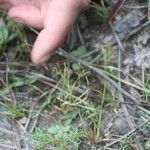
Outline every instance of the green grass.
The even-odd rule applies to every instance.
[[[136,149],[135,144],[133,139],[134,135],[130,134],[132,135],[126,136],[128,137],[124,140],[122,142],[120,145],[120,146],[119,150],[125,150],[132,149]]]
[[[71,55],[75,57],[80,57],[84,55],[88,52],[87,47],[83,45],[80,46],[76,49],[71,52]],[[82,68],[80,64],[76,62],[73,62],[72,65],[72,69],[75,71],[80,71],[81,67]],[[84,61],[88,61],[88,62],[92,60],[92,56],[86,56],[82,58]]]
[[[14,108],[11,106],[8,105],[10,104],[6,105],[5,103],[0,102],[0,106],[4,108],[5,108],[6,111],[4,112],[0,112],[0,118],[21,118],[25,116],[25,113],[23,108]]]
[[[13,90],[19,88],[26,85],[30,86],[31,85],[37,81],[37,78],[33,76],[29,77],[21,77],[13,76],[13,77],[9,79],[11,80],[9,84],[10,85],[7,85],[0,90],[0,97],[3,97],[10,93],[12,89]]]
[[[3,56],[4,53],[9,51],[13,51],[9,57],[11,58],[9,59],[16,61],[17,57],[20,56],[24,55],[24,53],[29,54],[30,46],[27,41],[27,38],[25,30],[21,25],[17,24],[13,21],[9,19],[5,13],[1,15],[0,16],[1,21],[0,32],[0,56]]]
[[[82,135],[77,128],[72,127],[69,125],[53,125],[53,126],[49,128],[49,129],[45,131],[39,128],[37,128],[32,136],[33,138],[32,142],[36,149],[41,150],[46,149],[46,147],[49,143],[50,144],[55,147],[57,147],[58,150],[62,150],[68,148],[72,149],[76,148],[77,149],[81,141],[80,139],[82,136]]]
[[[38,80],[34,77],[27,78],[27,77],[24,78],[13,76],[11,80],[10,78],[11,82],[11,83],[2,89],[0,91],[0,97],[5,100],[5,97],[11,93],[9,92],[16,90],[16,92],[18,88],[22,88],[24,86],[32,86],[32,84],[33,84]],[[0,102],[0,106],[4,108],[5,108],[6,112],[4,112],[0,113],[0,117],[13,118],[20,118],[25,116],[24,110],[23,108],[19,106],[18,108],[14,108],[10,105],[12,104],[7,103],[9,104],[5,104],[4,102]]]
[[[103,21],[107,18],[109,10],[108,8],[108,10],[104,8],[100,5],[98,3],[92,2],[91,5],[91,7],[95,13],[99,16],[99,18]]]
[[[48,144],[50,144],[50,141],[48,132],[43,130],[39,128],[36,128],[34,133],[31,138],[32,138],[32,143],[37,150],[41,150],[45,149]]]
[[[150,102],[150,92],[149,92],[145,90],[146,91],[142,91],[141,93],[141,97],[145,100],[144,101],[148,103]],[[145,82],[143,86],[145,87],[143,88],[150,90],[150,77],[149,77],[145,79]]]
[[[3,22],[3,24],[0,28],[0,54],[5,50],[9,43],[13,40],[18,36],[17,33],[17,32],[10,30],[9,29],[10,26],[13,26],[13,23],[10,21],[6,22],[8,21],[4,22],[4,20],[2,20]]]

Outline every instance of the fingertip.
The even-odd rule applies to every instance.
[[[46,56],[36,57],[31,51],[31,58],[32,62],[36,65],[41,65],[48,61],[48,59],[52,56],[50,54],[44,55]]]
[[[31,58],[33,63],[38,65],[41,64],[45,63],[59,47],[64,41],[66,39],[58,33],[55,32],[55,30],[51,30],[51,29],[46,28],[42,30],[39,34],[33,46],[31,53]]]

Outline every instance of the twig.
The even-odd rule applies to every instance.
[[[79,38],[82,45],[85,45],[85,42],[83,37],[79,26],[78,24],[78,22],[76,27],[77,29],[77,33]]]
[[[0,143],[1,148],[2,147],[9,148],[15,150],[13,149],[17,149],[17,147],[15,146],[11,146],[4,144]],[[4,149],[3,148],[3,150],[4,150]]]
[[[105,150],[108,146],[109,147],[121,141],[129,135],[133,134],[135,132],[144,125],[150,121],[150,120],[147,120],[147,121],[139,125],[139,127],[132,130],[120,138],[112,142],[111,142],[105,146]],[[99,150],[99,149],[98,148],[98,150]]]
[[[11,131],[4,128],[1,128],[0,126],[0,131],[4,133],[12,135],[16,135],[16,133]]]
[[[120,39],[122,41],[126,41],[127,40],[132,36],[146,27],[150,25],[150,20],[146,22],[145,23],[138,27],[134,30],[130,32],[125,36]],[[116,44],[116,41],[113,41],[111,45],[112,46]]]
[[[148,0],[148,19],[150,22],[150,0]]]
[[[111,23],[110,22],[110,26],[115,37],[118,45],[119,46],[118,57],[118,69],[121,70],[122,66],[122,53],[125,52],[124,48],[118,36],[115,32],[113,27]],[[134,122],[131,118],[128,110],[126,106],[126,104],[123,104],[122,107],[123,110],[128,123],[131,129],[134,129]],[[121,103],[124,103],[125,103],[124,99],[122,93],[119,94],[119,95]],[[118,72],[118,73],[118,77],[120,80],[121,76],[120,72]],[[118,83],[120,87],[121,89],[122,87],[121,83],[119,80]]]
[[[101,29],[98,33],[98,35],[102,33],[105,28],[106,28],[109,23],[121,8],[125,2],[127,0],[117,0],[116,4],[115,4],[110,12],[108,17],[104,22],[101,27]]]

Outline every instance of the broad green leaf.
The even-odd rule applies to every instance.
[[[75,72],[76,71],[80,70],[81,66],[79,63],[74,63],[72,64],[72,68]]]
[[[87,49],[85,46],[81,46],[79,47],[75,50],[70,53],[75,57],[77,57],[81,56],[86,53]]]

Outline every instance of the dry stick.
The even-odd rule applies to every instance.
[[[137,106],[138,108],[148,114],[149,116],[148,116],[150,120],[150,111],[150,110],[144,108],[140,106]]]
[[[124,8],[131,10],[132,9],[143,9],[147,8],[147,7],[146,3],[145,5],[140,5],[142,6],[138,5],[140,6],[130,6],[124,5]]]
[[[119,91],[126,96],[138,104],[139,104],[138,100],[136,99],[130,94],[120,87],[119,86],[118,84],[102,72],[101,69],[99,69],[93,66],[82,60],[72,56],[62,49],[60,47],[59,50],[56,52],[59,53],[61,55],[62,55],[77,62],[78,62],[85,67],[93,72],[98,78],[98,79],[102,78],[106,80],[111,84]]]
[[[98,33],[98,35],[102,33],[104,30],[104,28],[105,30],[108,24],[109,26],[109,23],[114,17],[121,8],[122,7],[126,0],[117,0],[116,4],[114,4],[114,5],[108,16],[104,22],[101,27],[101,29]],[[104,4],[105,3],[101,4],[104,5]]]
[[[118,69],[121,70],[122,66],[122,52],[124,52],[125,51],[123,46],[118,36],[115,32],[113,27],[111,23],[110,22],[110,26],[115,37],[118,45],[119,46],[118,59]],[[126,104],[123,104],[122,107],[123,110],[128,123],[131,129],[134,129],[133,123],[134,124],[132,119],[131,119],[130,115],[126,106]],[[122,93],[119,94],[119,95],[121,103],[125,103]],[[118,77],[120,80],[121,76],[120,72],[118,72],[118,73]],[[122,87],[121,82],[119,81],[118,83],[120,87],[121,89]]]
[[[125,41],[127,40],[132,36],[143,29],[149,25],[150,25],[150,20],[146,22],[134,30],[130,32],[125,36],[120,39],[122,41],[126,40]],[[112,46],[116,44],[116,41],[113,41],[111,45]]]
[[[2,132],[6,134],[12,135],[16,135],[16,133],[7,129],[3,128],[0,127],[0,132]]]
[[[150,0],[148,0],[148,19],[150,22]]]
[[[77,33],[79,38],[82,45],[85,45],[85,42],[83,37],[78,23],[77,24]]]
[[[96,50],[92,50],[84,54],[80,57],[79,58],[81,59],[88,56],[92,55],[92,54],[100,52],[100,49],[94,49]]]
[[[132,130],[126,134],[124,135],[120,138],[112,142],[111,142],[104,147],[107,148],[121,141],[129,135],[133,134],[135,132],[144,125],[150,121],[150,120],[147,120],[147,121],[139,125],[139,127]]]
[[[0,143],[1,148],[2,147],[9,148],[15,150],[13,149],[18,150],[16,146],[10,146],[7,144],[8,145]]]

